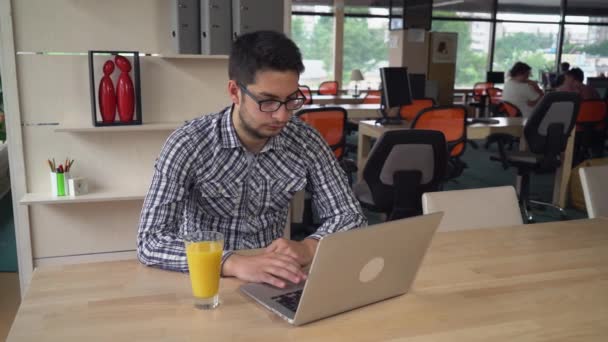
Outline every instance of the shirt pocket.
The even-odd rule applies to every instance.
[[[239,199],[239,184],[232,182],[206,182],[199,185],[198,189],[200,194],[198,202],[204,213],[211,216],[217,217],[236,216]]]
[[[284,178],[269,180],[270,184],[269,199],[266,201],[270,210],[275,212],[285,210],[289,205],[291,200],[296,192],[304,189],[306,184],[306,178],[298,177],[291,178]]]

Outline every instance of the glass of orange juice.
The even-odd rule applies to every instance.
[[[191,233],[184,237],[185,246],[190,279],[193,294],[195,298],[195,307],[206,310],[216,308],[219,304],[219,286],[221,267],[221,260],[224,242],[224,237],[222,233],[211,231],[199,231]]]

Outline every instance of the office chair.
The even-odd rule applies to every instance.
[[[429,130],[417,130],[406,129],[388,131],[379,137],[371,151],[363,172],[363,180],[355,185],[353,191],[364,208],[386,214],[388,220],[393,220],[422,214],[421,197],[424,192],[439,190],[445,173],[447,158],[447,152],[445,138],[441,132]]]
[[[472,95],[473,102],[469,102],[468,95],[465,99],[469,106],[471,106],[477,109],[482,109],[486,108],[486,98],[488,94],[487,90],[494,87],[494,84],[489,82],[479,82],[474,84]],[[483,112],[479,114],[484,114]]]
[[[575,147],[573,162],[573,166],[578,164],[584,160],[603,156],[603,153],[606,136],[607,104],[602,100],[581,100],[580,107],[576,122]]]
[[[308,86],[304,85],[299,85],[299,89],[302,93],[306,99],[304,103],[305,105],[309,105],[313,104],[313,101],[311,89]]]
[[[408,105],[400,106],[400,114],[403,119],[410,122],[414,120],[416,116],[421,110],[432,107],[436,105],[434,99],[430,98],[423,98],[419,99],[412,99],[412,103]]]
[[[584,196],[585,204],[589,218],[604,217],[608,217],[608,165],[602,165],[598,166],[584,167],[579,169],[580,178]]]
[[[519,198],[520,206],[524,212],[527,221],[532,222],[533,218],[529,211],[530,203],[552,207],[559,210],[562,218],[566,218],[565,211],[561,207],[548,203],[530,200],[529,196],[530,186],[530,174],[535,173],[551,173],[561,166],[561,153],[565,150],[568,138],[574,126],[580,103],[579,94],[566,92],[553,92],[545,95],[541,101],[534,110],[524,127],[524,134],[529,150],[524,152],[520,151],[507,152],[499,146],[499,157],[493,156],[489,159],[502,162],[504,168],[515,167],[521,179]],[[569,165],[562,165],[562,167],[572,167]]]
[[[508,145],[510,150],[512,150],[514,144],[519,142],[519,138],[507,133],[492,133],[486,138],[485,149],[489,149],[491,144],[496,143],[504,148],[504,146]],[[498,117],[522,117],[522,114],[519,108],[515,105],[507,101],[500,101],[493,112],[493,116]]]
[[[466,136],[466,107],[454,105],[452,106],[439,106],[424,109],[418,113],[411,126],[412,129],[421,129],[436,130],[442,132],[445,136],[449,156],[446,177],[446,179],[452,179],[461,175],[463,171],[467,166],[460,158],[464,154],[467,139]]]
[[[513,186],[500,186],[474,189],[430,192],[423,194],[422,199],[423,214],[438,212],[445,212],[437,231],[446,231],[510,226],[522,225],[523,223],[516,192]]]
[[[381,102],[381,91],[377,90],[368,90],[366,95],[363,99],[363,104],[380,104]]]
[[[339,87],[339,83],[336,81],[323,81],[319,86],[318,91],[319,95],[338,95]]]

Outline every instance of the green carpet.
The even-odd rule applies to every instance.
[[[17,254],[15,236],[15,228],[12,209],[12,203],[11,194],[9,191],[0,201],[0,272],[18,272],[17,259]]]

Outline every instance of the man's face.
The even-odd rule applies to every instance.
[[[285,104],[281,105],[279,109],[273,112],[266,112],[262,111],[257,101],[270,100],[286,101],[300,96],[298,89],[299,74],[295,72],[291,71],[282,72],[280,71],[258,71],[256,75],[254,83],[247,85],[240,85],[246,88],[246,92],[237,85],[238,91],[238,109],[237,132],[243,132],[252,138],[262,140],[278,135],[293,115],[293,111],[286,108]]]

